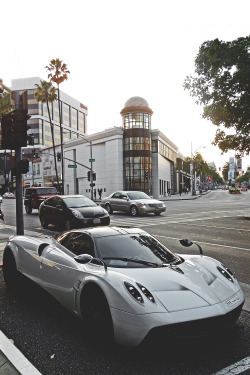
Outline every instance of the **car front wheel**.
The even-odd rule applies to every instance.
[[[81,308],[83,320],[83,325],[87,336],[104,344],[112,344],[114,339],[113,330],[113,324],[109,306],[105,296],[99,288],[93,286],[89,288],[83,294],[81,304]]]
[[[111,204],[106,204],[105,207],[106,211],[110,214],[112,214],[113,211],[110,205]]]
[[[136,206],[132,206],[130,210],[131,215],[133,216],[137,216],[138,214],[138,208]]]

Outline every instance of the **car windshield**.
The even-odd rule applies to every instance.
[[[41,195],[42,194],[57,194],[57,192],[56,188],[38,188],[37,190],[37,194]]]
[[[131,192],[127,193],[127,194],[130,200],[145,199],[151,199],[148,195],[143,192]]]
[[[96,238],[99,255],[109,267],[128,268],[151,267],[158,267],[166,265],[175,264],[182,262],[180,257],[179,257],[173,253],[157,240],[149,235],[145,234],[131,234],[127,235],[121,235]]]
[[[89,207],[95,207],[98,205],[87,197],[68,197],[63,199],[68,208],[72,208]]]

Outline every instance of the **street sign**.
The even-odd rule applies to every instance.
[[[95,162],[95,159],[89,159],[89,162]]]
[[[77,168],[77,165],[68,165],[68,168]]]

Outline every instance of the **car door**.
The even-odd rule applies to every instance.
[[[41,265],[42,269],[42,277],[43,287],[68,309],[71,311],[76,309],[76,296],[83,278],[84,278],[84,272],[74,258],[77,255],[84,253],[88,253],[94,257],[94,247],[93,240],[88,236],[78,232],[71,232],[61,235],[53,248],[50,247],[50,251],[46,253]]]
[[[119,192],[117,192],[113,194],[110,201],[111,205],[111,208],[115,211],[119,211],[121,210],[120,206],[121,208],[121,201],[120,203],[121,197],[121,193]]]
[[[55,197],[54,197],[47,199],[43,204],[42,211],[41,215],[42,214],[45,218],[48,224],[54,224],[56,220],[55,217],[55,212],[56,202]]]
[[[67,215],[67,209],[66,205],[63,200],[59,196],[55,196],[57,197],[54,197],[54,215],[53,221],[54,219],[54,224],[65,227],[64,226]]]

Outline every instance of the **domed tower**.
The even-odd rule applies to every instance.
[[[143,191],[148,194],[152,195],[152,162],[151,139],[151,117],[153,113],[145,99],[141,97],[136,96],[129,99],[120,113],[121,113],[123,119],[124,137],[124,151],[123,155],[124,165],[124,186],[125,190],[136,190]]]

